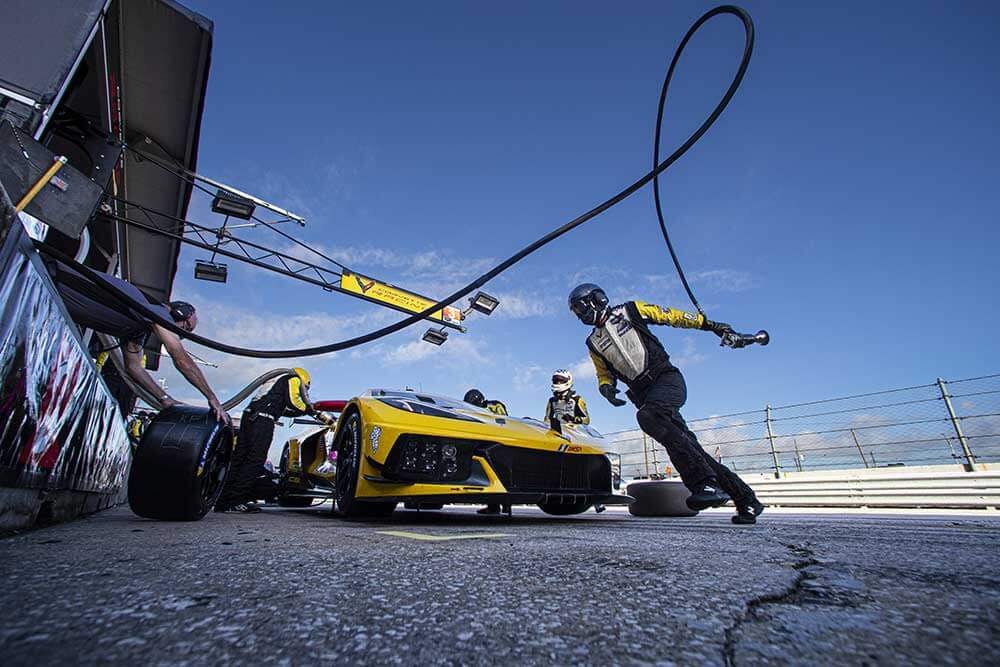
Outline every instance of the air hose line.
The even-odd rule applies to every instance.
[[[725,109],[741,83],[748,67],[754,44],[754,27],[749,14],[741,8],[725,4],[708,11],[692,25],[676,50],[667,73],[661,93],[655,137],[654,162],[658,158],[661,125],[667,91],[676,65],[685,47],[693,35],[709,20],[720,15],[732,15],[739,19],[744,27],[745,39],[744,51],[737,71],[726,92],[700,127],[680,146],[661,162],[655,163],[652,170],[604,202],[539,238],[463,287],[423,311],[407,317],[393,324],[359,336],[319,346],[287,350],[263,350],[246,348],[228,344],[185,331],[144,304],[106,284],[94,270],[76,262],[70,257],[52,248],[36,244],[39,250],[69,264],[92,280],[96,286],[144,317],[186,339],[218,351],[243,357],[280,359],[321,355],[351,348],[374,341],[401,330],[423,319],[432,313],[458,301],[533,253],[623,201],[652,181],[654,185],[654,194],[661,229],[681,279],[696,308],[700,309],[688,285],[667,233],[659,201],[657,178],[689,150],[715,122]]]

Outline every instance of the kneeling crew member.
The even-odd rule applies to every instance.
[[[261,386],[242,414],[236,448],[223,491],[216,505],[216,511],[260,511],[259,507],[252,504],[256,480],[264,471],[268,452],[272,443],[276,420],[283,416],[296,417],[314,413],[314,408],[309,397],[310,375],[304,368],[295,368],[292,373],[283,375]]]
[[[484,395],[480,390],[474,388],[469,390],[464,397],[464,401],[478,407],[486,409],[495,414],[503,416],[507,416],[508,412],[505,405],[502,402],[494,400],[487,400]],[[510,513],[510,505],[502,505],[499,503],[491,503],[477,511],[478,514],[491,515],[499,515],[501,511]]]
[[[692,495],[687,500],[688,507],[697,511],[722,505],[731,498],[738,509],[733,523],[752,524],[764,508],[749,486],[727,468],[706,453],[686,424],[679,411],[686,401],[686,386],[680,371],[670,363],[669,356],[660,341],[649,329],[649,323],[707,330],[721,337],[732,329],[728,324],[713,322],[700,314],[696,315],[635,300],[611,308],[606,294],[598,285],[587,283],[574,288],[569,297],[570,309],[583,323],[594,327],[586,342],[597,375],[600,393],[615,407],[627,404],[617,397],[616,381],[620,379],[630,388],[627,394],[638,409],[637,420],[641,429],[665,447],[669,457]]]
[[[573,377],[570,371],[560,368],[553,373],[551,386],[553,394],[548,400],[544,420],[548,423],[555,419],[561,422],[580,424],[590,424],[590,419],[586,404],[583,398],[573,390]]]

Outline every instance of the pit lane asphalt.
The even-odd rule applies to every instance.
[[[96,664],[532,664],[997,664],[1000,659],[1000,523],[995,512],[984,516],[765,514],[756,527],[733,527],[727,513],[706,513],[694,518],[637,519],[618,509],[558,520],[532,509],[516,508],[513,519],[477,516],[465,507],[436,512],[399,511],[386,521],[355,523],[333,519],[323,507],[309,510],[269,509],[257,515],[213,514],[197,523],[162,523],[136,518],[126,507],[0,540],[0,663],[5,665]],[[427,541],[392,535],[387,530],[451,538],[501,533],[503,537]]]

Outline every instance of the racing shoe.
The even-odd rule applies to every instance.
[[[253,503],[237,503],[239,504],[232,505],[222,508],[216,507],[215,512],[233,513],[239,512],[242,513],[255,513],[263,511],[260,507]]]
[[[756,499],[749,504],[737,507],[737,514],[730,518],[734,524],[741,525],[750,525],[756,523],[756,517],[764,511],[765,506]]]
[[[717,507],[722,505],[730,500],[729,495],[713,484],[703,484],[701,488],[693,492],[686,500],[687,507],[693,511],[700,511],[712,507]]]

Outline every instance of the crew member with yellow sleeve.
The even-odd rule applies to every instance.
[[[283,416],[296,417],[314,413],[314,408],[309,397],[310,375],[304,368],[294,368],[292,373],[285,374],[260,387],[242,414],[236,448],[223,491],[215,507],[216,511],[237,511],[250,512],[261,511],[254,503],[253,492],[256,480],[264,471],[264,465],[272,442],[276,420]]]
[[[674,466],[691,493],[686,503],[693,511],[719,506],[732,499],[738,511],[732,522],[739,524],[752,524],[763,510],[752,489],[735,474],[705,452],[679,412],[686,401],[686,385],[680,371],[670,363],[669,356],[660,341],[649,329],[650,324],[711,331],[721,337],[732,330],[728,324],[713,322],[701,314],[693,314],[640,301],[631,301],[612,307],[605,292],[596,284],[586,283],[575,288],[569,295],[569,308],[583,323],[594,327],[586,342],[596,372],[600,392],[613,406],[624,406],[626,402],[618,398],[617,380],[622,380],[628,387],[627,395],[638,409],[637,420],[641,429],[664,446]]]

